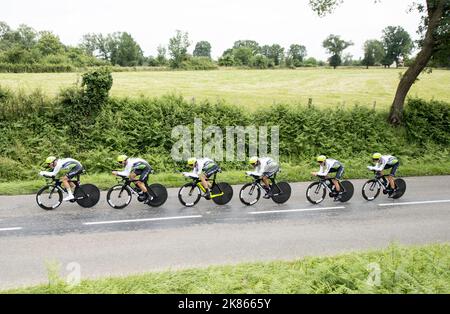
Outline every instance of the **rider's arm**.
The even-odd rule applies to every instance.
[[[60,160],[58,160],[56,165],[53,171],[41,171],[40,174],[44,176],[52,177],[56,176],[61,169],[63,162]]]
[[[122,171],[117,172],[117,175],[127,177],[129,176],[132,170],[133,163],[132,162],[128,162],[124,170]]]
[[[387,162],[388,161],[382,158],[379,163],[377,163],[373,168],[372,166],[372,170],[377,171],[382,171],[384,168]]]
[[[318,174],[317,172],[317,176],[326,176],[329,172],[330,168],[327,162],[325,165],[326,166],[322,166],[321,164]]]

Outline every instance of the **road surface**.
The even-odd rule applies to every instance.
[[[177,189],[169,189],[169,199],[161,208],[152,208],[140,203],[134,198],[130,206],[122,210],[111,209],[106,203],[104,192],[98,204],[93,209],[83,209],[76,204],[66,203],[53,211],[44,211],[35,204],[35,195],[15,196],[0,196],[0,289],[48,282],[47,265],[60,264],[60,275],[64,278],[77,266],[83,278],[91,278],[122,275],[152,271],[197,267],[255,261],[290,260],[307,256],[320,256],[352,251],[385,247],[393,242],[404,244],[418,244],[450,242],[450,176],[406,177],[407,191],[402,198],[394,201],[383,195],[373,202],[363,200],[360,190],[365,180],[352,180],[355,186],[355,195],[349,203],[337,203],[328,198],[320,205],[312,205],[307,202],[305,192],[309,183],[292,183],[292,197],[285,205],[277,205],[270,200],[261,199],[255,206],[247,207],[240,203],[238,196],[240,186],[234,186],[234,196],[232,202],[225,206],[218,206],[203,198],[195,207],[185,208],[177,201]]]

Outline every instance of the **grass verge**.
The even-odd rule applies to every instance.
[[[450,160],[432,160],[432,155],[427,157],[414,159],[403,158],[397,175],[406,177],[411,176],[450,175]],[[312,180],[310,172],[319,170],[308,161],[294,165],[290,164],[282,164],[282,172],[278,175],[278,180],[285,180],[289,182],[299,182]],[[34,179],[36,180],[6,182],[0,183],[0,195],[9,195],[32,194],[37,192],[46,182],[42,179]],[[344,179],[353,179],[368,178],[372,177],[372,173],[366,170],[368,164],[366,158],[357,158],[352,160],[341,160],[345,166]],[[118,183],[115,177],[107,173],[89,174],[82,176],[82,182],[95,184],[102,190],[106,190]],[[150,177],[149,182],[155,182],[160,183],[168,187],[181,187],[186,181],[180,173],[156,173]],[[233,170],[229,171],[224,171],[218,175],[218,180],[234,184],[241,184],[249,182],[249,178],[245,176],[245,170]]]
[[[83,280],[76,286],[66,284],[62,277],[51,276],[50,284],[4,291],[0,293],[115,293],[179,293],[183,294],[202,293],[224,293],[229,294],[240,293],[247,294],[252,293],[259,294],[272,293],[276,294],[319,293],[354,293],[399,294],[409,293],[432,294],[450,294],[450,244],[437,244],[422,246],[408,247],[392,244],[387,249],[356,253],[352,253],[329,257],[310,257],[294,261],[278,261],[263,263],[248,263],[231,266],[215,266],[202,269],[193,269],[152,273],[122,277],[93,280]]]

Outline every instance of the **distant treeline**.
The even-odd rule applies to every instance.
[[[287,49],[278,44],[262,45],[253,40],[238,40],[215,61],[211,56],[211,44],[207,41],[200,41],[195,44],[192,54],[187,52],[192,43],[187,32],[177,31],[167,45],[158,46],[156,55],[145,56],[140,46],[128,32],[117,32],[109,34],[90,33],[83,36],[80,44],[75,47],[64,45],[56,34],[48,31],[37,31],[26,25],[21,25],[15,30],[4,22],[0,22],[0,72],[69,72],[82,68],[106,65],[125,67],[154,67],[175,69],[202,70],[216,69],[220,66],[232,66],[263,69],[270,68],[283,68],[312,67],[329,65],[335,68],[339,66],[376,66],[407,65],[411,62],[410,55],[414,45],[409,34],[401,26],[390,26],[384,29],[382,38],[369,40],[364,43],[364,58],[356,60],[349,54],[344,54],[344,50],[354,44],[332,34],[323,41],[323,45],[330,57],[326,62],[307,56],[307,48],[303,45],[294,42]],[[450,66],[450,60],[445,59],[435,66]]]

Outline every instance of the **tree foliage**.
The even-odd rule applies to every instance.
[[[340,36],[331,34],[323,41],[323,46],[331,56],[329,60],[331,66],[335,68],[340,65],[341,65],[342,61],[342,52],[347,48],[354,44],[350,41],[346,41],[340,38]]]

